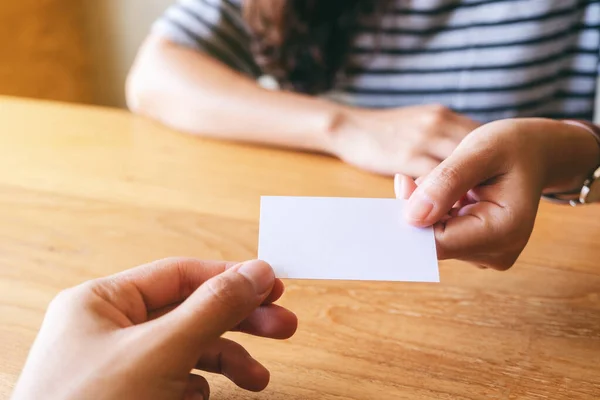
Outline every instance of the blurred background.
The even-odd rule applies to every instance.
[[[20,0],[16,1],[2,0],[0,6],[0,94],[79,102],[118,107],[124,107],[124,83],[126,75],[138,48],[153,22],[174,0]]]
[[[21,0],[17,1],[3,0],[0,4],[0,94],[85,103],[124,108],[124,83],[128,69],[132,63],[138,47],[148,32],[152,23],[174,0]]]

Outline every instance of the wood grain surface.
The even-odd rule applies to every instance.
[[[51,298],[61,289],[158,258],[180,255],[211,259],[245,260],[256,256],[260,195],[284,195],[392,197],[392,181],[359,171],[327,157],[199,139],[176,133],[121,111],[0,98],[0,336],[0,398],[9,395]],[[222,378],[210,376],[214,399],[323,400],[462,399],[600,399],[600,207],[592,206],[575,209],[543,204],[531,242],[517,265],[508,272],[483,271],[458,262],[441,263],[441,284],[289,281],[282,303],[300,315],[299,333],[289,341],[274,342],[233,335],[273,372],[271,386],[261,394],[244,393]]]
[[[83,2],[79,0],[23,0],[13,1],[5,0],[0,2],[0,94],[21,96],[75,102],[91,102],[91,95],[89,55],[86,45],[86,31],[84,25]]]

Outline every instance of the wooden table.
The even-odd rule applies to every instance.
[[[8,397],[50,300],[58,291],[88,279],[113,273],[147,261],[177,254],[212,259],[245,260],[256,256],[260,195],[294,195],[392,197],[392,180],[367,174],[325,157],[203,140],[179,134],[119,111],[0,98],[0,375],[0,396]],[[310,282],[290,282],[282,303],[298,313],[301,325],[294,339],[281,343],[241,337],[252,353],[272,370],[272,385],[262,394],[243,393],[223,378],[212,378],[215,399],[324,400],[451,399],[600,399],[600,207],[573,209],[543,204],[533,238],[517,266],[508,272],[483,271],[457,262],[441,263],[442,284]]]

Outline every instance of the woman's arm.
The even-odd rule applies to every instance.
[[[174,43],[157,35],[151,35],[143,45],[128,78],[126,92],[128,105],[132,111],[154,118],[171,127],[191,133],[221,138],[296,148],[314,151],[327,151],[327,137],[333,129],[342,110],[342,106],[320,99],[298,94],[264,89],[253,80],[233,70],[210,56]]]
[[[426,174],[451,153],[461,140],[480,124],[442,106],[424,105],[386,110],[371,110],[347,106],[300,94],[264,89],[251,79],[200,51],[187,48],[153,33],[142,47],[127,82],[127,101],[132,111],[148,116],[176,129],[196,134],[225,139],[273,145],[332,154],[360,168],[383,174],[401,172],[415,176]]]

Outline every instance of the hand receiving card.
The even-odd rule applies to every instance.
[[[403,218],[405,201],[395,199],[284,197],[262,197],[261,202],[259,245],[259,258],[270,263],[279,278],[395,281],[440,282],[433,228],[421,229],[410,226]]]

